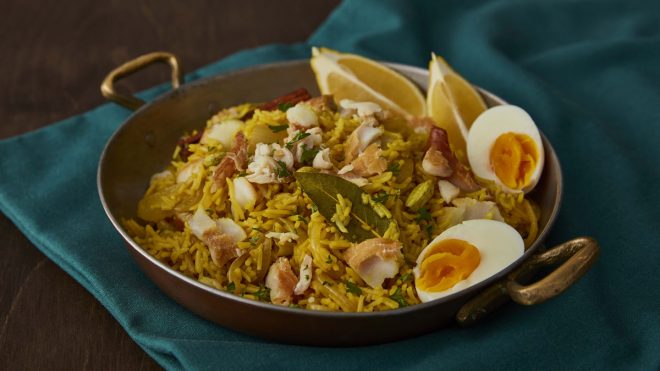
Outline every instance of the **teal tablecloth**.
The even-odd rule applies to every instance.
[[[602,244],[602,257],[584,279],[560,297],[538,307],[526,308],[510,305],[485,323],[470,329],[452,328],[422,337],[385,345],[347,349],[312,348],[268,343],[238,334],[198,318],[162,294],[133,262],[101,209],[95,186],[96,164],[105,141],[130,113],[110,103],[35,132],[0,142],[0,208],[39,248],[89,290],[105,306],[140,346],[162,365],[171,369],[263,368],[274,366],[304,369],[398,369],[405,368],[456,369],[660,369],[660,233],[658,192],[660,173],[660,2],[623,1],[497,1],[385,2],[373,0],[344,2],[305,44],[269,46],[242,52],[187,75],[188,81],[254,64],[309,56],[310,45],[323,45],[380,59],[425,66],[432,50],[442,55],[472,81],[529,110],[554,145],[562,161],[566,182],[564,206],[548,242],[559,242],[578,235],[594,235]],[[146,99],[155,97],[164,89],[158,87],[143,94]]]

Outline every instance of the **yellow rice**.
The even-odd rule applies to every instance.
[[[264,286],[264,273],[278,256],[288,257],[296,274],[302,258],[307,254],[312,255],[314,268],[311,285],[304,295],[296,296],[293,306],[315,310],[368,312],[395,309],[402,305],[412,305],[420,302],[415,292],[412,272],[413,264],[421,250],[436,236],[454,224],[447,215],[447,207],[437,190],[426,206],[432,219],[432,228],[417,220],[418,215],[405,208],[404,202],[408,193],[417,185],[432,178],[421,170],[422,152],[416,149],[425,147],[426,135],[412,133],[406,140],[400,133],[386,132],[387,143],[382,154],[391,165],[412,161],[412,174],[408,177],[399,177],[390,171],[369,178],[369,184],[362,188],[373,198],[387,192],[384,211],[396,221],[386,235],[402,241],[405,261],[396,277],[387,281],[386,288],[370,288],[341,258],[342,251],[353,245],[339,232],[337,225],[347,225],[351,206],[349,200],[341,198],[337,206],[336,223],[328,222],[315,208],[312,202],[295,181],[277,184],[254,184],[259,197],[251,212],[231,202],[232,182],[228,181],[226,187],[215,187],[211,178],[216,162],[210,156],[224,150],[220,144],[209,145],[193,144],[188,147],[191,153],[186,162],[181,161],[179,146],[175,149],[169,170],[175,174],[191,164],[205,162],[184,185],[179,185],[170,177],[154,177],[143,199],[166,211],[193,212],[200,206],[213,218],[230,217],[246,231],[248,238],[238,244],[246,253],[220,268],[212,261],[208,248],[192,234],[187,226],[180,232],[163,220],[156,223],[146,223],[133,219],[124,220],[124,226],[133,239],[149,253],[174,269],[207,285],[255,300],[270,301]],[[538,208],[521,195],[506,194],[490,183],[486,188],[466,196],[479,200],[490,200],[496,202],[505,221],[521,232],[527,247],[536,239]],[[323,110],[319,115],[319,123],[323,131],[324,146],[330,149],[332,162],[339,168],[344,165],[341,161],[347,136],[359,125],[358,119],[340,117],[338,113]],[[245,126],[247,136],[259,126],[287,123],[285,113],[278,110],[268,112],[256,110]],[[243,105],[222,111],[208,121],[208,126],[227,118],[241,117],[253,108],[249,105]],[[267,232],[292,232],[300,235],[298,240],[282,243],[264,237]]]

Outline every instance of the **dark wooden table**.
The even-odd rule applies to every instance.
[[[58,1],[2,0],[0,29],[0,139],[34,130],[53,122],[86,111],[104,102],[99,92],[99,84],[107,72],[128,59],[150,51],[166,50],[177,54],[187,72],[243,49],[270,43],[287,43],[301,41],[309,36],[337,4],[338,0],[316,1],[295,0],[265,1],[164,1],[116,0],[99,2],[82,0]],[[107,311],[81,286],[34,247],[4,215],[0,214],[0,370],[33,369],[159,369],[158,365],[135,344]],[[152,68],[122,83],[123,88],[135,91],[169,79],[166,68]]]

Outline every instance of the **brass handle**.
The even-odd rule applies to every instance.
[[[534,256],[522,265],[528,272],[517,271],[511,276],[507,286],[508,293],[515,302],[525,305],[533,305],[541,303],[558,295],[563,292],[585,274],[595,261],[599,253],[598,242],[591,238],[581,237],[564,243],[548,251]],[[564,263],[540,281],[526,286],[520,284],[517,279],[525,276],[539,268],[556,264],[563,261]]]
[[[169,64],[171,68],[172,76],[171,75],[173,89],[179,88],[182,76],[178,60],[172,53],[162,52],[154,52],[140,56],[119,66],[109,73],[103,81],[101,85],[101,92],[104,97],[109,100],[132,110],[136,110],[142,106],[145,102],[143,100],[131,95],[120,94],[115,90],[114,83],[122,78],[142,69],[156,62],[164,62]]]
[[[581,237],[566,242],[544,252],[535,255],[530,258],[503,280],[488,288],[466,303],[459,311],[456,316],[457,322],[462,325],[470,325],[477,322],[498,308],[510,299],[522,305],[532,305],[541,303],[558,295],[563,292],[585,274],[595,261],[599,253],[599,246],[596,240],[589,237]],[[518,280],[530,279],[539,268],[553,265],[562,263],[559,267],[542,279],[529,285],[521,285]]]

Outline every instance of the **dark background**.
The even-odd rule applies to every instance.
[[[80,0],[52,1],[2,0],[0,30],[0,139],[27,132],[90,109],[104,102],[99,92],[100,82],[111,69],[141,54],[158,50],[170,51],[177,55],[186,73],[240,50],[270,43],[289,43],[305,40],[338,4],[338,0],[311,1],[299,0],[261,1],[138,1],[134,0],[90,1]],[[81,286],[34,247],[4,215],[0,214],[0,369],[159,369],[158,365],[135,344],[107,311]],[[121,89],[135,91],[169,80],[169,71],[164,67],[154,67],[121,82]],[[11,174],[0,174],[0,179]]]

